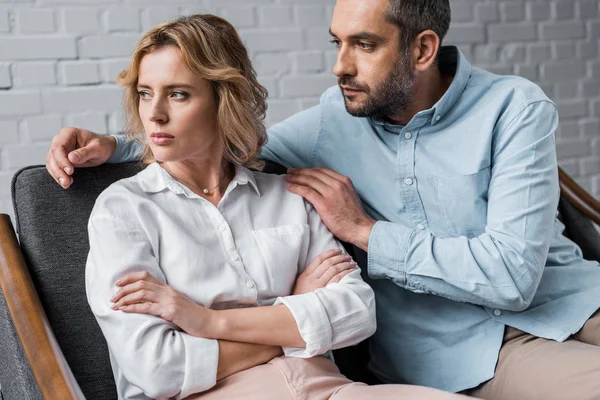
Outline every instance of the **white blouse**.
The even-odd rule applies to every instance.
[[[374,296],[370,287],[361,280],[359,268],[345,276],[341,281],[307,294],[291,296],[295,280],[316,255],[333,248],[341,248],[310,204],[286,189],[283,177],[250,171],[236,166],[236,174],[217,207],[175,180],[159,164],[154,163],[135,176],[114,183],[98,197],[88,224],[90,248],[86,269],[86,285],[88,301],[107,340],[113,370],[120,399],[181,398],[209,389],[215,384],[218,362],[218,341],[184,334],[177,326],[155,316],[114,311],[109,300],[119,290],[113,283],[129,272],[146,271],[205,307],[213,309],[225,309],[284,304],[290,309],[307,348],[283,348],[285,355],[305,358],[325,353],[330,350],[352,345],[372,335],[376,328]]]

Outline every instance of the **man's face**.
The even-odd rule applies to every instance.
[[[400,49],[399,37],[400,32],[397,26],[386,21],[385,14],[389,9],[389,0],[338,0],[335,7],[331,27],[332,41],[338,48],[337,60],[333,71],[336,76],[344,97],[346,109],[353,116],[381,119],[402,113],[411,101],[414,87],[414,75],[411,65],[408,49]]]

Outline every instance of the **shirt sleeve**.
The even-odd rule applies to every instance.
[[[334,283],[310,293],[281,297],[277,299],[274,305],[285,304],[290,310],[298,326],[301,335],[306,344],[306,348],[283,347],[284,355],[293,357],[307,358],[322,354],[332,349],[345,347],[353,345],[369,337],[375,332],[376,326],[374,293],[371,288],[362,280],[359,267],[338,282]],[[337,248],[343,249],[326,227],[317,213],[309,203],[305,202],[308,214],[308,223],[310,227],[309,244],[306,256],[300,263],[305,267],[298,273],[302,273],[308,263],[316,256],[327,250]]]
[[[317,139],[320,131],[321,121],[321,109],[319,104],[294,115],[268,129],[268,140],[261,152],[261,158],[277,163],[286,167],[305,168],[313,166]]]
[[[99,197],[93,210],[88,225],[90,249],[86,267],[86,287],[88,301],[106,339],[110,351],[129,387],[125,386],[125,390],[129,392],[136,387],[150,398],[182,398],[208,389],[215,385],[218,363],[218,341],[191,336],[161,318],[144,314],[125,313],[111,309],[110,299],[117,291],[115,281],[130,272],[146,271],[164,283],[165,277],[156,259],[148,234],[138,221],[135,212],[129,205],[127,195],[131,196],[130,192],[116,189],[112,186]]]
[[[400,224],[378,221],[370,234],[368,253],[368,274],[375,279],[390,279],[400,286],[417,293],[427,293],[487,307],[518,311],[526,309],[536,293],[548,255],[559,197],[558,177],[554,135],[558,122],[556,107],[550,101],[539,101],[525,105],[495,138],[493,147],[491,177],[488,194],[487,224],[484,233],[474,238],[460,237],[440,238],[429,232],[414,230]]]
[[[116,140],[117,144],[115,152],[107,162],[108,163],[118,163],[133,162],[138,161],[142,158],[143,148],[136,140],[130,140],[124,135],[112,135]]]

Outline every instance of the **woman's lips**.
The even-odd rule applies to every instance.
[[[155,132],[150,135],[150,138],[153,143],[159,145],[164,145],[169,144],[174,141],[175,137],[171,135],[162,132],[158,133]]]

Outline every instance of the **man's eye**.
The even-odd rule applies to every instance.
[[[358,45],[361,49],[366,50],[373,50],[375,46],[376,45],[370,44],[372,43],[359,42]]]
[[[337,39],[331,39],[330,42],[330,43],[334,44],[338,49],[341,45],[341,41]]]
[[[138,91],[138,94],[139,98],[144,99],[148,99],[150,98],[150,94],[148,92],[144,91]]]
[[[174,91],[171,96],[175,99],[186,99],[188,96],[189,95],[185,92],[179,91]]]

